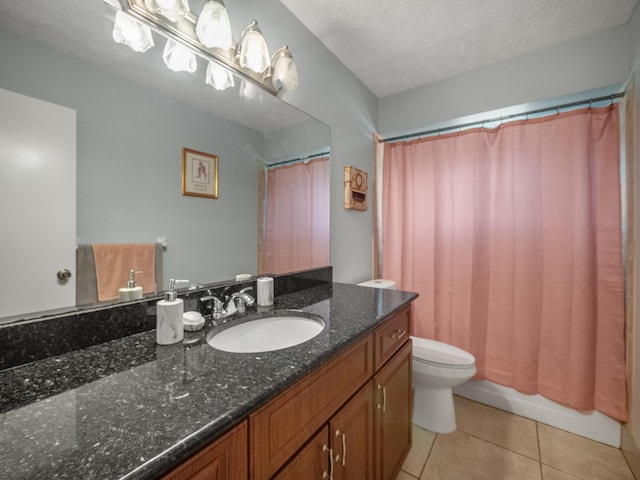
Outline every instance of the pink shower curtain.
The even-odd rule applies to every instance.
[[[536,393],[578,410],[597,410],[622,421],[627,418],[625,376],[623,279],[622,269],[618,107],[578,110],[537,119],[510,123],[493,130],[477,129],[454,134],[385,145],[383,179],[383,277],[396,280],[402,289],[420,292],[414,311],[414,335],[445,341],[468,350],[476,357],[479,377],[531,394]]]
[[[283,273],[329,265],[329,250],[330,246],[329,229],[329,157],[312,160],[307,163],[301,162],[268,170],[267,174],[266,213],[265,222],[263,272],[274,273]]]

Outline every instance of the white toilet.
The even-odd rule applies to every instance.
[[[414,390],[413,423],[434,432],[441,433],[453,432],[456,428],[455,414],[452,388],[460,385],[472,378],[476,374],[475,358],[469,353],[457,347],[438,341],[416,337],[412,337],[413,345],[413,374]]]
[[[413,423],[434,432],[441,433],[455,432],[456,426],[452,389],[471,379],[476,373],[475,359],[473,355],[457,347],[438,341],[416,337],[411,337],[413,342],[413,376],[414,390],[413,413]],[[383,279],[376,279],[358,284],[363,286],[395,289],[395,282]]]

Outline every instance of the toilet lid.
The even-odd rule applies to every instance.
[[[461,367],[471,365],[475,363],[475,359],[473,355],[466,351],[452,345],[437,341],[418,337],[411,337],[413,342],[413,357],[417,360],[440,365],[455,366]]]

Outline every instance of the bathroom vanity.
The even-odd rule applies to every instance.
[[[188,479],[192,478],[243,479],[355,478],[385,480],[395,477],[411,444],[411,344],[409,340],[410,304],[417,294],[334,283],[329,283],[276,297],[275,310],[299,310],[324,317],[327,325],[323,332],[308,342],[282,350],[249,354],[228,353],[213,349],[206,341],[207,330],[186,335],[184,343],[157,347],[153,330],[10,369],[0,371],[4,411],[0,416],[0,469],[7,479],[97,478],[102,479]],[[68,374],[102,368],[104,376],[69,389],[59,388]],[[56,394],[47,396],[46,388],[56,389]],[[109,364],[121,365],[110,372]],[[51,382],[39,381],[46,374]]]
[[[406,306],[356,343],[252,413],[249,418],[169,474],[164,479],[181,480],[195,477],[225,479],[251,478],[255,480],[272,478],[297,480],[301,478],[366,479],[394,479],[411,445],[411,345],[409,341],[410,306]]]

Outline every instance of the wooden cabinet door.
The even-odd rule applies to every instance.
[[[376,480],[386,480],[395,479],[411,446],[412,422],[411,418],[412,408],[412,367],[411,342],[407,342],[400,350],[374,377],[376,403],[375,432]]]
[[[328,436],[329,435],[328,426],[324,426],[293,458],[272,480],[321,480],[330,477],[333,464],[330,464],[330,456],[332,452],[329,447]]]
[[[374,451],[374,440],[373,425],[374,409],[373,382],[370,380],[332,419],[329,424],[334,463],[334,480],[374,480],[374,467],[373,457]]]
[[[251,475],[252,480],[266,480],[271,478],[308,440],[317,431],[371,378],[373,371],[373,340],[371,336],[361,340],[250,415],[250,437]]]
[[[248,479],[247,422],[241,424],[168,474],[161,480],[237,480]]]

